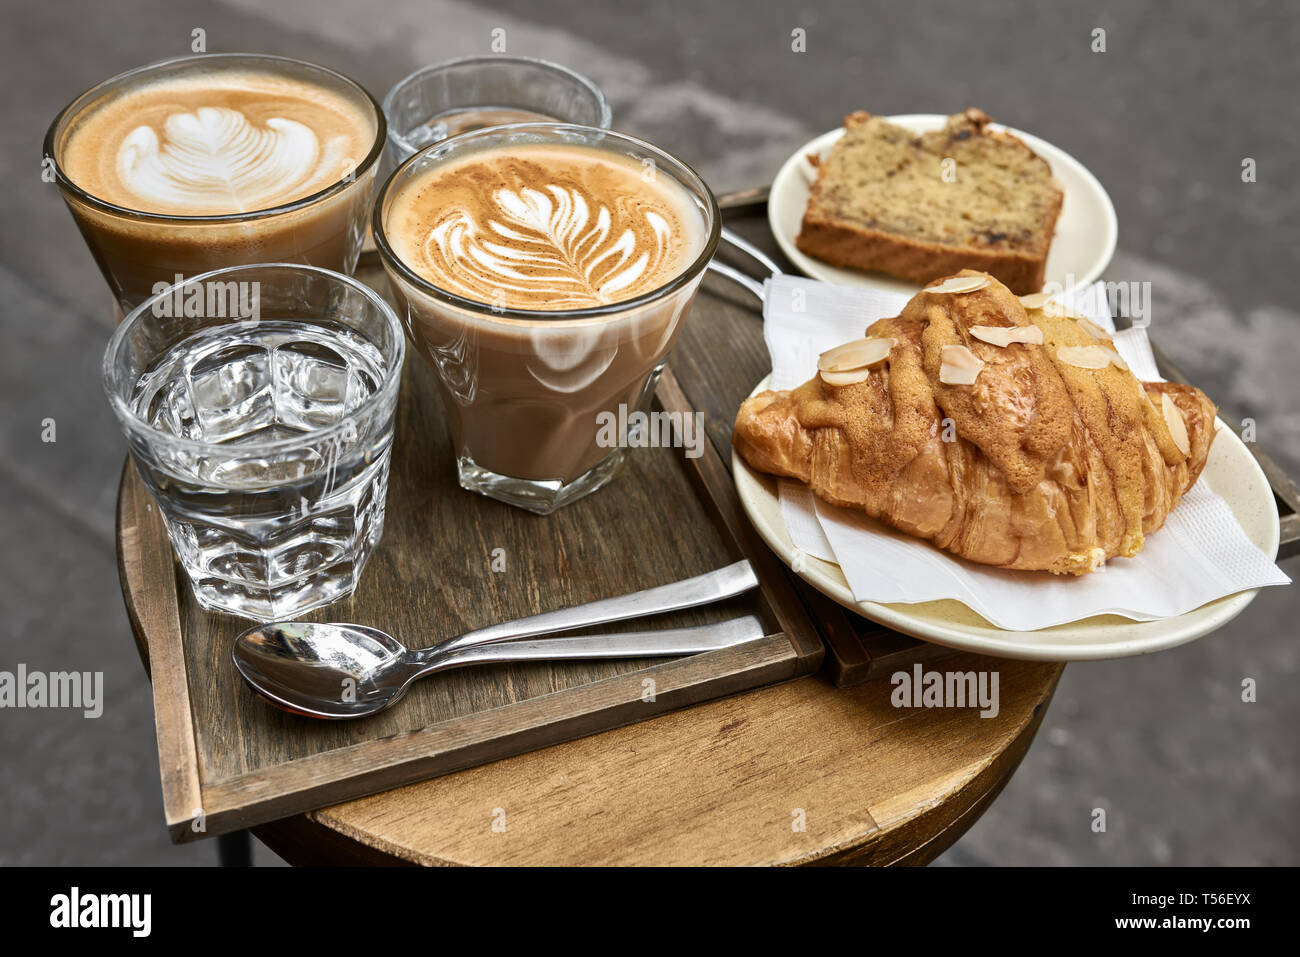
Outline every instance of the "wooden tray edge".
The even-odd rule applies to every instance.
[[[154,504],[128,457],[122,472],[117,501],[117,557],[124,603],[151,684],[165,820],[171,840],[179,843],[186,835],[203,836],[206,823],[198,765],[196,740],[190,705],[188,680],[184,665],[184,649],[180,634],[177,582],[172,546]],[[161,582],[159,604],[137,605],[137,596],[146,594],[144,580]],[[175,636],[179,655],[153,654],[157,642],[169,635]]]
[[[761,539],[744,513],[729,469],[719,450],[707,440],[699,458],[686,460],[692,477],[702,489],[724,533],[728,537],[737,553],[746,557],[754,565],[764,596],[801,664],[811,673],[821,667],[825,651],[824,644],[803,603],[797,595],[785,567]],[[657,391],[659,402],[667,410],[691,414],[694,408],[669,365],[662,372]]]

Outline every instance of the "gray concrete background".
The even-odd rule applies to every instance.
[[[0,711],[0,863],[209,864],[212,844],[172,848],[163,831],[149,689],[135,655],[118,589],[112,529],[113,503],[124,446],[100,393],[97,365],[110,328],[106,289],[53,187],[39,180],[40,145],[48,122],[79,91],[125,68],[189,52],[191,30],[204,28],[209,52],[255,50],[315,60],[353,76],[378,95],[419,64],[488,50],[494,28],[504,28],[508,52],[556,59],[592,76],[613,100],[616,127],[645,136],[696,165],[718,191],[766,182],[790,152],[852,110],[949,113],[971,105],[1057,144],[1084,162],[1111,192],[1120,222],[1119,249],[1106,278],[1154,284],[1153,335],[1231,415],[1255,417],[1260,441],[1300,474],[1300,416],[1295,281],[1300,235],[1299,12],[1280,3],[1037,4],[990,0],[975,4],[661,2],[641,8],[614,3],[426,0],[363,4],[350,0],[220,0],[214,3],[6,2],[0,57],[3,102],[0,276],[5,348],[0,349],[0,488],[6,545],[0,556],[0,668],[103,670],[107,708],[97,721],[62,712]],[[1300,591],[1268,589],[1240,618],[1211,638],[1153,657],[1069,666],[1033,751],[994,805],[940,864],[1294,864],[1300,861],[1296,623]],[[1258,681],[1258,703],[1242,704],[1238,691],[1245,676]],[[1090,812],[1107,808],[1108,832],[1091,833]],[[1244,157],[1257,160],[1258,182],[1241,183]],[[807,31],[807,53],[790,51],[794,28]],[[46,417],[58,423],[55,444],[39,438]],[[1091,33],[1106,30],[1106,53],[1091,52]]]

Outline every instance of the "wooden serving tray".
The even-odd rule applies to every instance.
[[[491,623],[671,582],[749,557],[763,586],[744,598],[601,631],[702,624],[753,612],[766,624],[767,637],[738,647],[684,658],[512,664],[467,668],[425,678],[393,710],[355,722],[322,722],[286,714],[267,704],[244,685],[229,660],[232,641],[250,622],[199,608],[177,566],[157,509],[128,462],[118,500],[119,564],[129,617],[146,648],[152,680],[166,822],[173,841],[188,841],[249,826],[643,719],[691,704],[810,673],[822,662],[823,643],[783,568],[748,526],[718,447],[706,441],[703,456],[690,460],[678,449],[630,449],[624,470],[608,487],[543,518],[459,489],[433,372],[412,352],[404,369],[383,536],[353,597],[304,618],[361,622],[384,629],[415,648]],[[710,294],[700,293],[676,354],[691,353],[725,333]],[[660,385],[659,404],[671,410],[692,410],[682,383],[667,370]],[[379,267],[367,262],[357,276],[384,293],[389,287]]]

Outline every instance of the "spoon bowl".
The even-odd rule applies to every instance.
[[[259,626],[243,633],[236,641],[232,654],[236,668],[252,687],[278,707],[306,716],[338,718],[359,717],[380,711],[395,703],[420,670],[408,659],[408,649],[385,632],[364,626],[341,623],[283,622]]]

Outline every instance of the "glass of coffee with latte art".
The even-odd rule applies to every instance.
[[[562,124],[523,124],[463,134],[419,152],[396,171],[382,189],[372,221],[376,243],[397,297],[403,302],[407,333],[416,350],[435,368],[455,448],[461,486],[544,515],[604,485],[615,473],[629,441],[609,424],[634,422],[648,409],[660,373],[721,233],[718,209],[710,190],[690,167],[646,142],[602,129]]]
[[[356,83],[326,68],[282,57],[247,54],[205,54],[142,67],[110,79],[81,95],[60,113],[46,134],[45,154],[75,220],[124,314],[179,278],[221,267],[262,262],[303,263],[350,274],[359,257],[387,128],[377,102]]]

